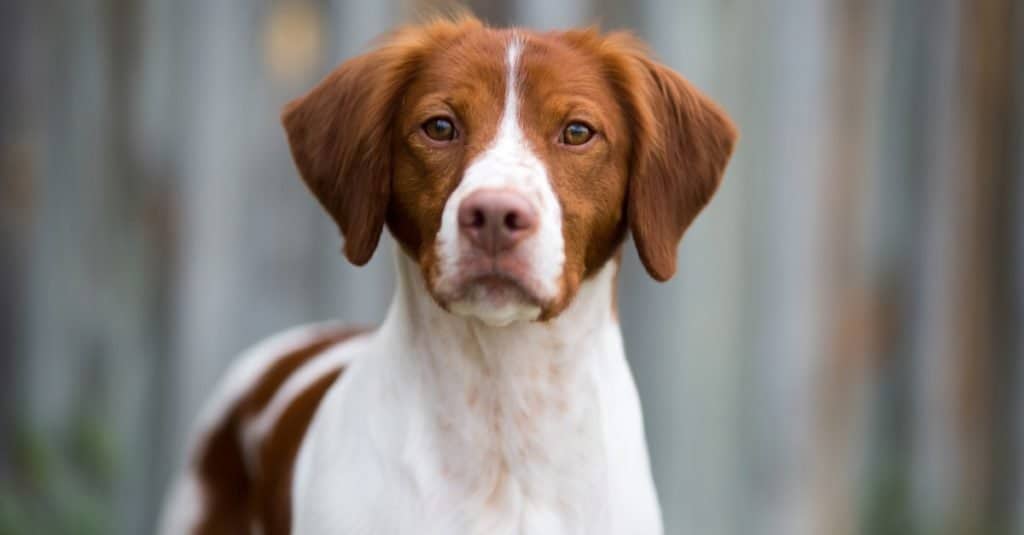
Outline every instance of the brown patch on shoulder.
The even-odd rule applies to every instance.
[[[290,497],[292,468],[299,445],[322,397],[343,371],[334,370],[318,380],[292,402],[259,448],[255,470],[251,471],[246,463],[242,435],[242,427],[267,406],[277,391],[291,375],[312,359],[330,348],[366,331],[355,328],[338,328],[324,332],[305,345],[281,356],[255,381],[198,448],[194,460],[194,467],[202,492],[202,511],[193,535],[216,535],[249,534],[254,523],[261,525],[265,535],[288,534],[290,529]]]
[[[289,534],[291,522],[291,494],[293,470],[296,457],[306,431],[323,397],[344,370],[340,369],[329,373],[319,379],[290,404],[270,434],[268,440],[262,443],[259,453],[259,466],[263,468],[254,479],[251,509],[266,535]]]

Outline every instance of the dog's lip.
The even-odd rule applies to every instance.
[[[491,258],[471,257],[463,259],[454,277],[450,278],[432,291],[440,304],[446,308],[452,303],[463,301],[473,301],[483,297],[491,296],[498,300],[505,301],[512,300],[524,305],[536,306],[542,308],[546,305],[547,300],[543,298],[536,281],[530,278],[529,269],[514,258]]]
[[[458,299],[466,298],[475,289],[481,288],[486,291],[495,293],[513,291],[523,303],[542,306],[542,300],[530,287],[529,283],[520,276],[494,266],[488,270],[481,270],[467,275],[459,285]]]

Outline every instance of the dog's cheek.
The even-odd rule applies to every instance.
[[[403,251],[412,258],[416,259],[420,257],[424,246],[416,215],[410,208],[416,205],[416,197],[410,189],[408,183],[400,178],[396,178],[393,187],[393,194],[388,210],[388,225],[392,235]],[[401,176],[396,172],[396,177]]]
[[[408,149],[396,150],[395,161],[395,171],[392,178],[392,197],[388,212],[388,224],[393,236],[402,248],[411,258],[420,261],[433,246],[450,179],[414,154]]]
[[[616,254],[625,238],[627,230],[623,209],[627,177],[624,163],[612,160],[607,152],[599,150],[586,159],[574,158],[559,161],[557,157],[551,159],[561,171],[553,177],[552,183],[562,208],[562,229],[565,247],[565,261],[560,283],[561,290],[551,307],[550,315],[555,315],[569,305],[582,282],[599,271]]]

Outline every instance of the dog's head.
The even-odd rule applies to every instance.
[[[592,30],[543,33],[491,28],[469,18],[401,29],[375,50],[344,63],[308,94],[285,107],[283,121],[301,177],[342,230],[347,258],[359,266],[370,259],[386,224],[405,253],[418,262],[430,293],[445,310],[494,324],[554,317],[571,301],[581,282],[596,272],[616,253],[629,229],[649,275],[661,282],[670,278],[676,269],[676,248],[685,230],[717,189],[737,134],[727,115],[681,76],[649,58],[641,45],[626,33],[602,35]]]

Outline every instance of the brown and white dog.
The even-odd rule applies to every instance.
[[[283,122],[300,175],[343,233],[347,259],[360,266],[369,260],[386,225],[398,244],[397,289],[387,317],[377,330],[363,332],[336,325],[306,326],[269,339],[238,361],[202,414],[187,466],[173,491],[161,525],[164,534],[414,534],[498,533],[655,534],[663,529],[650,471],[639,401],[625,357],[615,309],[615,285],[620,247],[629,231],[650,276],[667,281],[676,269],[676,247],[687,227],[716,191],[738,134],[725,114],[681,76],[649,58],[634,37],[587,30],[541,33],[518,29],[493,29],[469,17],[400,29],[374,50],[344,63],[308,94],[286,106]]]

